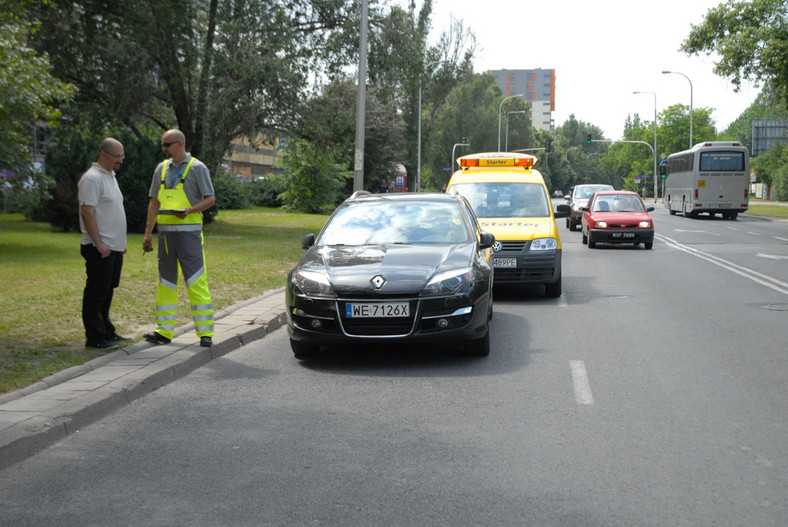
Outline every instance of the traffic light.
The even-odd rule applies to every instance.
[[[587,144],[589,144],[589,146],[592,142],[592,136],[589,132],[589,134],[587,134]]]
[[[659,176],[660,174],[661,179],[665,179],[667,174],[667,165],[668,164],[664,163],[659,165]]]
[[[552,140],[548,139],[545,142],[545,152],[550,153],[552,150]]]

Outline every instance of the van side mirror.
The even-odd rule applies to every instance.
[[[557,218],[569,217],[571,214],[571,209],[569,205],[565,204],[559,204],[556,208],[556,212],[554,212],[554,217]]]

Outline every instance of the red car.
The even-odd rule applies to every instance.
[[[654,237],[654,224],[649,212],[653,211],[655,207],[646,207],[640,196],[636,193],[628,191],[601,191],[593,194],[586,207],[582,208],[582,241],[590,248],[595,248],[597,243],[606,243],[615,244],[630,243],[636,246],[643,242],[646,249],[652,249]]]

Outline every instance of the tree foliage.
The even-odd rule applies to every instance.
[[[56,127],[61,114],[59,106],[66,104],[74,94],[74,87],[57,79],[52,75],[50,63],[46,56],[37,55],[28,44],[29,37],[37,32],[38,24],[25,16],[27,7],[34,4],[34,0],[7,0],[0,12],[0,169],[23,173],[30,163],[31,153],[28,147],[34,131],[34,121],[39,120]]]
[[[323,206],[334,204],[340,191],[344,186],[346,178],[350,177],[351,173],[347,171],[346,167],[336,162],[337,158],[341,156],[327,148],[302,139],[296,139],[289,144],[283,162],[285,174],[275,176],[285,190],[279,196],[285,208],[292,211],[315,213],[320,211]]]
[[[189,2],[170,0],[126,0],[122,2],[107,0],[66,0],[39,6],[37,13],[44,24],[36,39],[39,50],[50,54],[57,75],[79,87],[79,116],[92,115],[92,122],[119,122],[139,135],[154,126],[158,133],[175,126],[186,134],[188,148],[215,170],[234,137],[246,136],[254,139],[261,130],[288,130],[299,107],[309,75],[331,66],[345,64],[355,42],[344,34],[357,34],[357,13],[346,0],[299,0],[264,2],[252,0]]]
[[[687,39],[682,43],[681,50],[689,54],[706,53],[716,53],[720,58],[713,69],[718,75],[730,78],[738,90],[743,79],[751,80],[757,83],[770,82],[788,108],[788,4],[783,0],[730,0],[708,11],[703,22],[693,26]]]

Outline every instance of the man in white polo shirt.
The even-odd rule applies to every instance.
[[[126,218],[122,195],[115,176],[125,157],[123,144],[113,138],[106,138],[100,143],[98,160],[83,174],[78,183],[78,196],[80,207],[80,227],[82,232],[81,253],[86,263],[87,280],[83,295],[82,314],[86,337],[86,347],[110,350],[117,348],[119,341],[130,340],[117,334],[109,315],[114,290],[119,284],[127,240]]]

